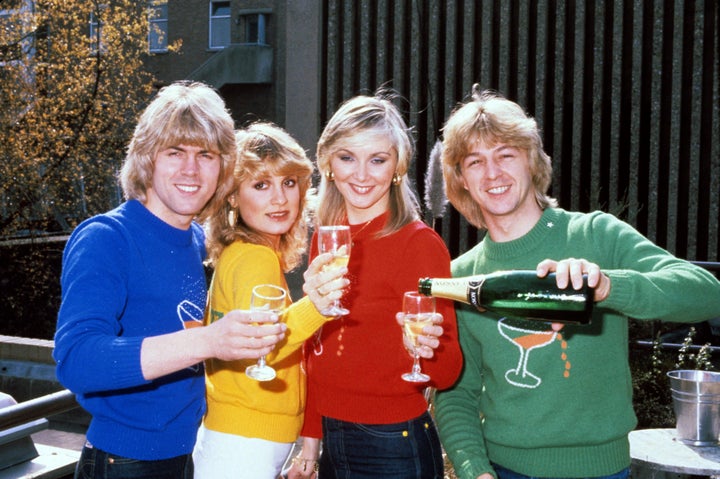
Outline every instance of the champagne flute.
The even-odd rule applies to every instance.
[[[279,314],[285,306],[285,301],[288,293],[283,288],[270,284],[262,284],[254,287],[252,291],[250,310],[254,311],[273,312]],[[266,364],[265,356],[261,356],[258,361],[257,364],[247,367],[245,371],[248,376],[259,381],[268,381],[276,378],[276,373],[274,369]]]
[[[431,377],[421,372],[420,359],[418,351],[419,346],[418,341],[418,336],[423,334],[423,328],[433,324],[433,318],[435,314],[435,301],[434,297],[426,296],[413,291],[404,292],[403,301],[403,311],[404,315],[403,326],[403,331],[405,336],[413,345],[413,356],[414,360],[411,372],[403,374],[402,379],[409,382],[427,382]]]
[[[332,225],[330,226],[320,226],[318,229],[318,248],[320,253],[333,253],[333,261],[324,268],[339,268],[348,265],[352,240],[349,226],[339,225]],[[322,310],[321,314],[334,317],[346,315],[350,312],[342,306],[340,300],[335,300],[332,305]]]

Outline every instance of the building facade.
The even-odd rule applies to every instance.
[[[276,0],[174,0],[158,1],[151,1],[149,52],[146,65],[162,86],[176,80],[189,79],[203,81],[217,88],[225,99],[239,126],[258,120],[272,121],[288,129],[304,148],[312,152],[318,134],[319,52],[321,3],[311,0],[288,1]],[[181,45],[176,52],[172,46],[177,44]]]

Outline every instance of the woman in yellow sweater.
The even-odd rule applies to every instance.
[[[305,372],[302,366],[302,343],[331,318],[322,315],[318,312],[340,297],[348,282],[343,276],[345,268],[323,272],[321,268],[333,258],[327,254],[312,261],[304,275],[305,297],[293,303],[288,297],[282,318],[288,326],[286,337],[267,358],[267,363],[276,370],[277,376],[271,381],[261,382],[247,376],[244,371],[254,360],[226,362],[214,359],[206,362],[207,409],[193,455],[196,479],[223,478],[276,479],[299,434],[303,422],[306,388]],[[288,289],[284,274],[300,264],[307,246],[313,165],[295,140],[281,128],[268,123],[256,123],[237,133],[238,157],[234,170],[235,187],[221,210],[211,217],[208,224],[208,253],[215,269],[210,289],[206,325],[233,309],[249,309],[252,288],[259,284],[272,284]]]

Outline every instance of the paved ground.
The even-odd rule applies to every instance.
[[[56,429],[51,428],[36,433],[32,435],[33,442],[37,444],[41,444],[78,451],[79,452],[83,447],[85,440],[85,431]]]

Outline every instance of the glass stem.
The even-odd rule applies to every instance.
[[[420,361],[419,355],[418,353],[414,353],[414,360],[412,370],[413,374],[417,374],[421,372]]]
[[[266,365],[265,356],[263,355],[258,359],[258,363],[257,363],[260,368],[264,368]]]

